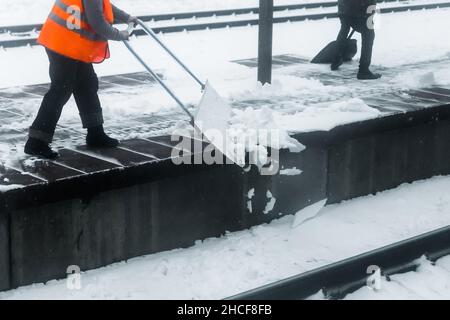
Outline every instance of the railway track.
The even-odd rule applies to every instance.
[[[191,12],[170,14],[150,15],[140,16],[139,18],[145,22],[157,33],[167,33],[236,27],[251,26],[258,25],[259,8],[241,8],[237,9]],[[333,18],[337,17],[336,1],[329,2],[307,3],[279,6],[274,7],[274,23],[282,23]],[[32,45],[36,45],[36,39],[41,28],[41,25],[36,24],[32,25],[10,26],[0,27],[0,47],[9,48]],[[390,13],[421,10],[443,8],[450,8],[450,2],[444,2],[414,1],[418,4],[412,4],[408,1],[402,0],[384,0],[379,2],[381,7],[379,9],[380,13]],[[136,30],[135,34],[138,36],[146,34],[141,30]]]
[[[322,290],[325,296],[330,299],[340,299],[366,285],[370,272],[367,271],[379,268],[381,275],[388,279],[392,275],[415,270],[420,265],[416,260],[423,256],[433,262],[442,257],[450,255],[450,226],[443,228],[396,243],[335,263],[283,280],[228,298],[227,300],[286,300],[305,299]]]

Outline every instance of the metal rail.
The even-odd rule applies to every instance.
[[[184,24],[152,28],[154,33],[170,33],[188,31],[194,31],[212,29],[218,29],[230,27],[238,27],[259,25],[259,18],[246,19],[204,23]],[[201,18],[217,16],[229,16],[252,13],[259,13],[259,8],[248,8],[246,9],[239,9],[215,11],[194,12],[173,14],[142,16],[139,17],[143,22],[169,20],[178,20],[192,18]],[[24,33],[38,32],[43,25],[34,25],[12,26],[0,27],[0,34],[5,33],[16,34],[25,38],[0,41],[0,47],[9,48],[32,45],[36,45],[36,38],[25,37]],[[380,13],[388,13],[443,8],[450,8],[450,2],[442,2],[438,3],[400,6],[380,9]],[[274,23],[295,22],[309,20],[316,20],[334,18],[338,16],[336,12],[329,13],[308,14],[276,17],[274,19]],[[274,11],[285,11],[301,9],[310,9],[324,7],[332,7],[336,6],[336,2],[317,3],[280,6],[276,6]],[[147,33],[143,30],[136,30],[134,35],[141,36]],[[398,2],[394,0],[384,0],[379,3]],[[406,0],[399,0],[401,2]]]
[[[439,258],[450,254],[450,225],[443,228],[430,232],[396,243],[338,262],[283,280],[228,298],[228,300],[283,300],[304,299],[322,290],[328,298],[335,299],[342,298],[347,294],[365,286],[368,276],[368,267],[375,266],[380,268],[382,275],[386,276],[407,271],[413,270],[418,266],[413,262],[424,255],[430,260],[434,261]]]

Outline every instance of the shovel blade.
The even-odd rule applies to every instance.
[[[208,81],[205,86],[204,92],[197,109],[194,121],[196,126],[207,139],[213,144],[216,149],[229,158],[226,148],[226,144],[228,124],[231,117],[231,113],[232,111],[230,106],[216,91]]]
[[[335,58],[337,43],[336,45],[336,41],[333,41],[320,51],[311,61],[311,63],[318,64],[327,64],[332,63]],[[357,51],[357,43],[356,39],[347,39],[345,45],[343,56],[343,61],[351,61],[354,56],[356,55]]]

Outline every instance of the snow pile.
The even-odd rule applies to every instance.
[[[381,115],[380,111],[367,105],[364,101],[358,98],[352,98],[335,102],[315,104],[310,106],[305,106],[302,111],[295,112],[294,114],[275,114],[275,120],[279,126],[284,128],[288,131],[294,132],[299,131],[329,130],[339,125],[359,121],[375,118]]]
[[[249,107],[242,110],[238,109],[232,109],[232,115],[227,124],[225,129],[208,126],[205,131],[201,125],[202,133],[206,139],[211,142],[211,149],[216,148],[226,154],[231,161],[244,167],[247,164],[256,165],[260,169],[266,165],[273,165],[273,161],[278,161],[278,158],[272,158],[273,153],[268,150],[271,149],[277,152],[281,149],[289,149],[290,152],[301,152],[306,148],[300,142],[290,136],[289,133],[277,124],[274,119],[274,111],[265,106],[258,109]],[[198,135],[199,131],[196,131],[185,122],[179,122],[170,135],[175,136],[187,136]],[[249,162],[246,162],[246,154],[250,155]],[[208,106],[204,106],[204,112],[208,113]]]
[[[281,127],[275,122],[272,110],[267,107],[262,107],[260,110],[249,107],[243,110],[233,109],[234,113],[230,121],[230,125],[227,134],[228,145],[233,145],[236,151],[245,149],[250,155],[250,163],[256,165],[260,168],[265,165],[271,162],[268,148],[279,150],[282,149],[289,149],[290,152],[302,152],[305,148],[300,142],[290,136],[286,130]],[[244,164],[246,159],[242,157],[237,157],[238,163]]]
[[[437,84],[438,82],[436,79],[436,73],[433,71],[425,71],[419,70],[421,71],[416,71],[408,72],[398,75],[389,82],[396,84],[400,84],[404,88],[426,88]]]
[[[233,109],[234,113],[230,121],[231,138],[247,137],[248,140],[257,141],[264,147],[270,147],[280,149],[290,149],[291,152],[299,152],[304,150],[304,146],[295,139],[290,136],[287,131],[282,128],[275,120],[275,114],[278,114],[269,108],[264,106],[260,109],[256,109],[249,107],[243,110]],[[279,141],[273,141],[270,139],[266,139],[267,136],[258,136],[258,132],[263,132],[266,131],[275,131],[278,133]],[[272,141],[276,144],[271,144]]]

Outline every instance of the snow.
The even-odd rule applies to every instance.
[[[296,213],[292,227],[295,228],[312,218],[316,217],[325,206],[328,199],[324,199],[305,208]]]
[[[409,272],[402,274],[396,274],[391,276],[389,281],[384,277],[381,278],[381,282],[378,289],[365,286],[355,292],[349,294],[344,298],[347,300],[436,300],[446,300],[450,299],[450,256],[439,259],[433,264],[424,257],[418,260],[419,267],[414,271]],[[321,300],[325,299],[324,294],[321,292],[309,298],[313,300]]]
[[[12,184],[10,185],[0,185],[0,193],[4,193],[8,191],[17,189],[25,187],[22,185],[16,184]]]
[[[291,168],[289,168],[280,170],[280,175],[292,176],[299,175],[302,173],[302,170],[298,169],[295,167]]]
[[[347,296],[346,299],[350,300],[359,299],[383,300],[390,299],[388,300],[410,299],[417,300],[430,299],[437,300],[450,299],[450,255],[437,261],[435,266],[424,258],[421,259],[419,268],[415,271],[391,276],[389,282],[382,278],[380,290],[375,290],[365,287]]]
[[[263,87],[256,83],[256,70],[229,61],[257,57],[257,27],[244,27],[210,31],[203,31],[161,35],[162,39],[203,79],[208,78],[223,98],[232,103],[251,99],[268,100],[276,125],[290,131],[327,130],[339,124],[367,119],[379,116],[379,112],[356,98],[361,90],[369,90],[368,84],[362,84],[358,87],[350,87],[343,85],[324,85],[319,79],[302,77],[304,66],[294,66],[274,70],[274,83]],[[450,22],[448,18],[449,9],[433,10],[382,15],[382,28],[378,30],[374,51],[374,65],[396,68],[409,63],[447,59],[450,52],[450,42],[439,40],[446,38]],[[274,54],[294,54],[310,58],[322,47],[336,36],[339,23],[336,19],[275,24]],[[127,94],[119,88],[100,91],[106,120],[115,119],[120,122],[142,114],[162,113],[179,108],[158,86],[133,89],[133,94]],[[48,61],[41,47],[7,49],[0,51],[0,70],[12,70],[0,73],[0,88],[48,82]],[[164,74],[166,81],[187,105],[196,105],[201,97],[193,82],[151,40],[141,37],[132,40],[132,44],[155,69]],[[408,66],[399,69],[394,79],[385,78],[376,86],[390,88],[402,88],[427,84],[433,79],[434,83],[445,86],[450,83],[450,66],[437,68],[431,64],[420,71],[412,72]],[[96,67],[96,72],[101,76],[121,73],[141,71],[141,67],[126,50],[121,43],[111,43],[112,59]],[[17,102],[21,110],[28,115],[19,123],[12,123],[8,125],[22,129],[29,126],[40,102],[38,95],[35,100]],[[78,121],[78,113],[72,99],[62,114],[61,124]],[[312,105],[305,103],[305,99],[335,100]],[[329,66],[311,66],[323,70]],[[356,95],[355,99],[348,99],[347,94]],[[292,35],[297,35],[298,41],[292,41]],[[398,39],[402,39],[402,45],[398,45]]]
[[[437,76],[438,72],[436,71],[423,71],[419,70],[421,71],[416,71],[408,72],[398,75],[391,81],[399,83],[401,82],[404,88],[416,88],[421,87],[423,88],[430,87],[439,83],[440,81],[437,80]]]
[[[305,132],[312,131],[330,130],[338,125],[366,120],[381,116],[381,112],[378,110],[368,106],[362,99],[352,98],[329,103],[321,103],[303,107],[301,111],[298,111],[291,114],[283,114],[278,112],[274,112],[275,122],[279,124],[279,126],[290,132],[296,132],[301,131]]]
[[[278,124],[275,120],[275,116],[276,112],[264,106],[259,109],[248,107],[243,110],[234,109],[232,119],[231,117],[227,133],[227,145],[233,146],[238,150],[245,150],[251,153],[251,163],[256,165],[261,168],[269,161],[269,147],[276,149],[288,149],[292,152],[300,152],[304,150],[305,146],[295,139],[291,137],[286,129]],[[241,161],[243,165],[245,162],[245,153],[240,153],[241,157],[236,159]]]
[[[270,213],[273,209],[276,203],[276,199],[270,191],[269,190],[266,192],[266,196],[268,200],[268,202],[267,202],[264,210],[263,213],[266,214]]]
[[[253,188],[249,190],[247,194],[247,200],[248,198],[247,204],[247,208],[250,213],[252,213],[253,212],[252,201],[251,201],[255,194],[255,188]]]
[[[215,10],[241,8],[254,7],[259,7],[259,0],[229,0],[225,1],[219,0],[127,0],[113,0],[112,3],[133,15],[143,15],[182,12]],[[41,23],[45,20],[55,0],[41,0],[37,1],[29,0],[2,0],[2,11],[0,11],[0,26],[11,25]],[[274,5],[280,5],[307,2],[323,2],[323,0],[275,0]],[[34,12],[31,17],[30,12]]]
[[[65,280],[34,285],[0,293],[0,299],[220,299],[328,264],[436,229],[450,224],[450,175],[403,185],[393,190],[324,207],[316,217],[294,227],[295,216],[286,216],[271,223],[254,227],[249,230],[227,234],[222,237],[198,241],[192,248],[169,251],[138,258],[81,274],[82,290],[67,290]],[[448,260],[444,260],[437,265],[448,269]],[[431,290],[423,290],[423,298],[430,294]]]

